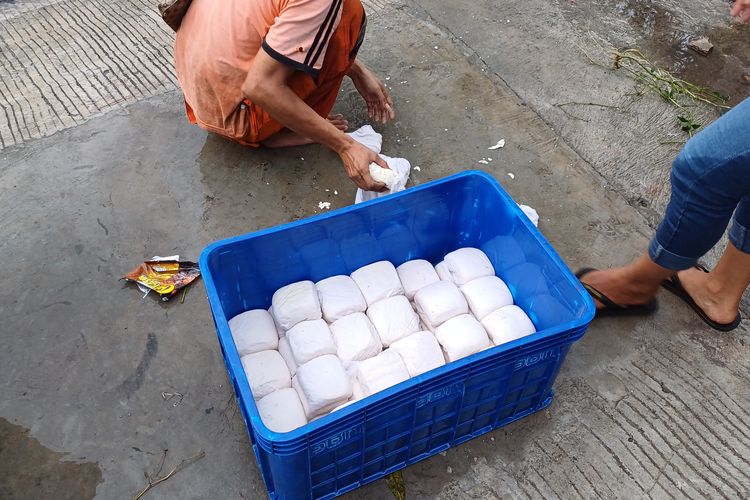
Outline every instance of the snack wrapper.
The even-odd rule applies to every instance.
[[[136,283],[141,290],[147,293],[152,290],[158,294],[163,300],[167,300],[201,275],[198,263],[179,260],[179,255],[165,258],[155,257],[142,263],[121,279]]]

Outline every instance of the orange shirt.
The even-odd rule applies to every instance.
[[[256,54],[262,49],[275,59],[315,78],[322,65],[329,41],[340,19],[342,0],[193,0],[176,36],[174,57],[177,76],[187,103],[199,125],[208,130],[233,138],[244,137],[249,126],[247,113],[237,112],[243,100],[241,88]]]

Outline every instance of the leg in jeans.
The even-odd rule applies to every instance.
[[[619,304],[628,305],[649,302],[657,293],[661,281],[678,271],[691,268],[703,254],[713,247],[724,232],[736,208],[735,219],[730,233],[732,246],[711,278],[722,285],[722,296],[731,297],[730,303],[738,302],[749,280],[750,265],[744,263],[750,253],[748,230],[750,226],[750,205],[747,200],[750,195],[750,143],[746,140],[750,135],[750,100],[745,100],[688,142],[674,163],[672,175],[672,196],[663,221],[647,253],[626,267],[586,274],[584,281],[600,291]],[[692,270],[686,276],[685,287],[691,295],[708,284],[696,282],[700,278]],[[723,322],[721,318],[715,317],[715,321]]]
[[[716,267],[708,274],[695,269],[682,270],[678,275],[685,289],[710,318],[720,323],[729,323],[736,317],[742,296],[750,284],[750,197],[744,197],[740,204],[735,212],[733,223],[729,233],[730,242]]]

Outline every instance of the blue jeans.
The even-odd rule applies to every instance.
[[[672,194],[664,217],[649,247],[649,256],[658,265],[676,271],[690,268],[719,241],[734,214],[728,240],[740,251],[750,254],[750,98],[748,98],[689,140],[674,162],[671,175]]]

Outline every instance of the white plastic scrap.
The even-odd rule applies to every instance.
[[[519,204],[519,206],[524,213],[530,220],[535,227],[538,227],[539,220],[539,216],[536,210],[530,206],[524,205]]]
[[[488,150],[496,150],[504,147],[505,145],[505,139],[501,139],[494,145],[489,147]]]
[[[325,209],[330,209],[331,205],[331,202],[326,202],[320,201],[318,204],[318,208],[322,210]]]

